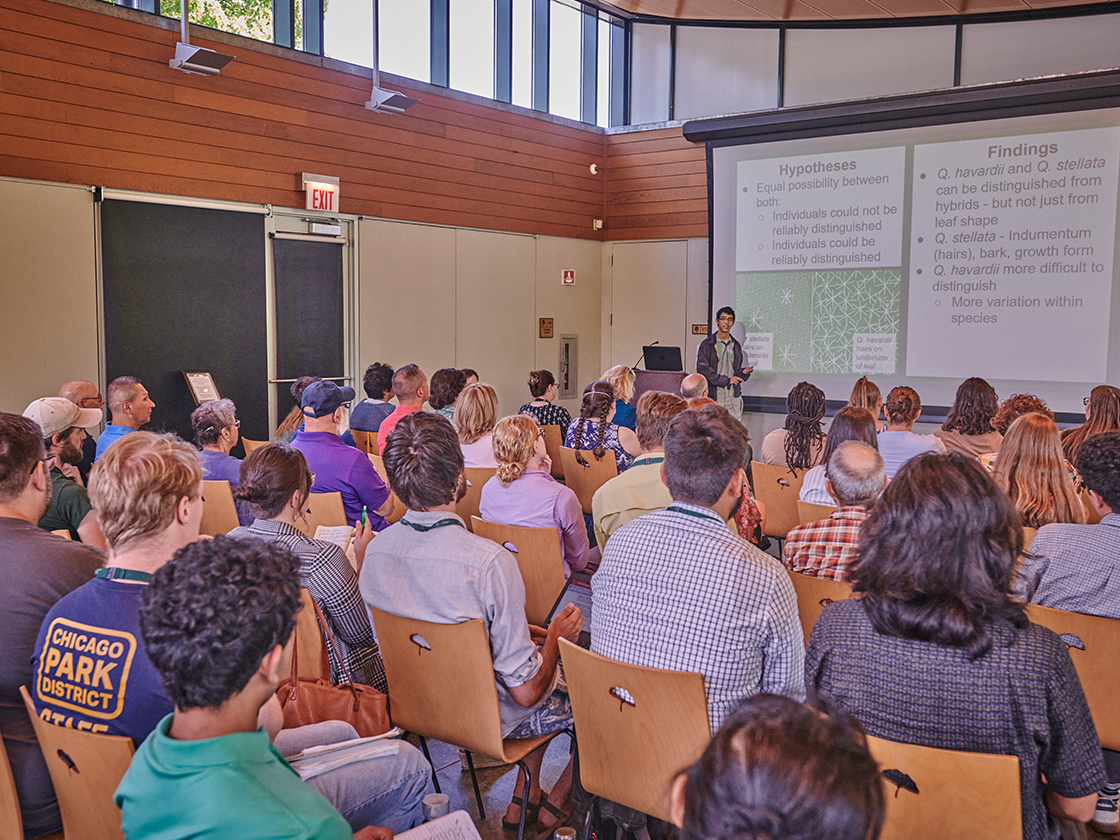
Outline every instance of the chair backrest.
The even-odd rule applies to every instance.
[[[376,455],[378,451],[377,446],[377,432],[364,431],[351,428],[350,431],[358,449],[367,454],[372,453]]]
[[[376,433],[369,433],[374,435],[373,450],[367,454],[368,457],[375,470],[388,487],[388,479],[384,464],[383,458],[376,451]],[[385,519],[390,523],[394,523],[400,520],[407,511],[407,506],[398,498],[394,497],[394,509]]]
[[[296,628],[296,641],[298,668],[297,676],[318,679],[330,680],[329,662],[321,629],[318,622],[314,601],[308,589],[301,586],[300,592],[301,600],[301,610],[297,613]]]
[[[0,840],[23,840],[24,836],[19,802],[11,766],[1,737],[0,740]]]
[[[47,764],[59,804],[66,840],[105,840],[122,838],[120,810],[113,803],[113,795],[131,761],[134,751],[132,738],[99,734],[51,724],[38,717],[25,687],[20,686],[20,691]]]
[[[798,500],[797,505],[799,524],[805,524],[826,519],[838,508],[834,505],[827,505],[810,503]]]
[[[561,461],[560,451],[563,445],[563,438],[564,430],[558,425],[545,425],[540,427],[543,432],[547,455],[551,462],[550,474],[561,481],[565,478]]]
[[[711,737],[703,676],[698,673],[661,670],[622,663],[598,655],[560,639],[560,649],[579,741],[580,784],[590,793],[668,821],[671,784],[677,772],[693,763],[700,756]]]
[[[582,465],[578,462],[575,448],[561,447],[560,456],[566,485],[576,493],[584,513],[588,515],[592,514],[592,499],[597,489],[618,474],[616,453],[611,450],[606,450],[601,460],[596,458],[593,451],[581,450],[587,466]]]
[[[456,512],[473,533],[473,518],[480,516],[480,500],[483,487],[489,479],[495,475],[497,468],[465,468],[464,472],[467,484],[465,496],[456,503]]]
[[[264,441],[252,440],[241,436],[241,441],[243,445],[246,456],[255,449],[267,445],[270,441]]]
[[[813,626],[823,610],[832,601],[849,599],[852,595],[852,585],[844,581],[836,581],[794,572],[789,573],[797,598],[799,616],[802,624],[804,639],[807,644]]]
[[[307,536],[313,537],[319,525],[331,527],[352,524],[347,522],[340,492],[324,493],[313,493],[309,494],[304,516],[296,518],[296,527]]]
[[[229,482],[224,480],[203,480],[203,509],[200,527],[200,534],[212,536],[224,534],[240,526]]]
[[[1021,840],[1023,836],[1019,778],[1019,762],[1016,756],[982,754],[904,744],[868,736],[869,750],[882,769],[886,811],[881,840],[944,840],[948,838],[982,837],[986,840]]]
[[[773,465],[752,461],[755,497],[766,506],[765,534],[784,539],[790,530],[800,524],[797,503],[805,471],[794,472],[784,465]]]
[[[531,624],[542,626],[546,623],[549,613],[565,584],[560,536],[557,528],[537,528],[507,525],[487,521],[473,516],[473,533],[503,545],[514,554],[525,586],[526,598],[526,619]]]
[[[72,539],[71,535],[68,529],[59,529],[57,530],[52,530],[51,533],[57,536],[60,536],[68,540]]]
[[[504,758],[496,684],[485,624],[475,618],[456,624],[438,624],[398,616],[370,607],[390,689],[393,723],[408,731],[456,745],[470,751],[500,759]]]
[[[1038,532],[1038,529],[1033,527],[1026,526],[1023,528],[1024,536],[1024,551],[1028,550]]]
[[[1045,627],[1062,636],[1076,669],[1103,748],[1120,751],[1120,693],[1116,689],[1116,662],[1120,660],[1120,619],[1074,613],[1028,604],[1027,613],[1030,620]]]

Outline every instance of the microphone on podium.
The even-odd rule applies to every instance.
[[[644,346],[643,351],[638,360],[632,368],[635,370],[644,358],[644,351],[646,347],[650,347],[655,346],[661,343],[658,341],[653,341],[650,345]]]

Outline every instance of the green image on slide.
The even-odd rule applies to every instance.
[[[773,372],[853,374],[853,336],[858,333],[898,335],[901,268],[837,271],[742,273],[737,276],[736,312],[747,333],[773,333]]]

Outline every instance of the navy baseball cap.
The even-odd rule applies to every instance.
[[[341,405],[352,401],[355,396],[354,388],[347,386],[340,387],[332,381],[326,380],[318,380],[307,386],[303,393],[301,401],[301,407],[305,416],[318,418],[331,414]]]

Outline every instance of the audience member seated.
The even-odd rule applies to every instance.
[[[537,370],[530,373],[528,384],[533,399],[519,409],[519,413],[532,416],[539,425],[558,425],[562,433],[568,428],[572,419],[567,409],[551,402],[557,398],[558,390],[555,378],[549,370]]]
[[[872,416],[875,422],[876,432],[880,433],[886,430],[886,425],[880,422],[883,414],[883,400],[879,388],[864,375],[855,383],[847,404],[851,407],[866,409]]]
[[[39,632],[32,661],[33,677],[30,690],[39,715],[55,724],[130,737],[140,744],[174,707],[145,649],[138,618],[143,595],[153,573],[166,564],[177,550],[197,540],[202,510],[202,474],[195,448],[169,434],[136,433],[125,438],[100,460],[93,471],[90,492],[109,545],[108,564],[96,572],[95,578],[62,598],[48,613]],[[352,762],[315,777],[310,782],[357,828],[370,823],[392,826],[368,817],[384,787],[363,762]],[[357,735],[352,726],[338,721],[290,730],[276,736],[277,748],[284,755],[296,754],[308,745],[353,739]],[[407,755],[393,760],[393,771],[383,775],[398,784],[397,764],[411,767],[414,759]],[[261,719],[273,725],[280,714],[279,702],[273,700]]]
[[[826,488],[827,479],[825,466],[839,445],[847,441],[859,441],[877,450],[876,423],[869,410],[847,406],[838,411],[830,426],[822,456],[822,463],[811,468],[805,473],[799,496],[799,500],[814,504],[833,505],[836,501]]]
[[[934,434],[951,454],[955,452],[977,458],[990,453],[998,453],[1003,436],[992,427],[992,420],[998,410],[998,398],[992,386],[983,379],[974,377],[964,381],[957,390],[955,400],[944,423]]]
[[[1064,642],[1049,630],[1028,622],[1022,604],[1008,594],[1015,566],[1023,547],[1023,533],[1013,506],[980,463],[957,455],[927,455],[911,459],[890,483],[863,525],[859,555],[847,573],[857,597],[828,604],[813,628],[806,654],[806,686],[828,700],[833,700],[859,719],[870,735],[923,746],[1017,756],[1020,769],[1023,837],[1028,840],[1058,839],[1058,831],[1050,814],[1085,822],[1090,818],[1105,778],[1099,742],[1081,686]]]
[[[296,433],[303,428],[304,416],[301,406],[302,395],[307,386],[314,382],[319,381],[321,377],[313,376],[304,376],[299,378],[290,386],[290,393],[294,401],[294,405],[288,414],[278,427],[275,436],[277,442],[290,444],[294,438]]]
[[[776,429],[765,436],[759,456],[762,463],[788,466],[791,470],[804,471],[821,463],[825,438],[822,428],[822,421],[825,414],[825,396],[823,391],[810,383],[801,381],[787,395],[787,415],[782,429]]]
[[[680,840],[824,840],[877,840],[884,820],[884,795],[878,766],[868,751],[865,735],[858,721],[838,712],[828,717],[785,697],[761,694],[746,700],[724,723],[696,763],[675,780],[670,800],[674,822],[681,827]]]
[[[67,399],[76,404],[79,408],[96,410],[101,414],[105,402],[95,384],[82,380],[75,380],[66,383],[60,388],[58,396]],[[93,435],[100,427],[100,420],[96,428],[91,427],[86,430],[90,433],[82,442],[82,459],[77,466],[82,479],[83,484],[87,484],[90,470],[95,459],[97,442]]]
[[[113,380],[106,391],[112,420],[99,437],[95,453],[95,461],[101,457],[110,445],[124,436],[139,429],[150,421],[155,404],[150,398],[147,390],[136,377],[122,376]]]
[[[192,412],[190,419],[196,442],[200,447],[199,458],[205,480],[218,480],[227,481],[232,489],[238,486],[242,461],[228,454],[238,441],[240,422],[236,417],[236,407],[230,399],[223,399],[204,402]],[[253,516],[246,505],[235,500],[239,523],[243,526],[253,523]]]
[[[53,463],[50,469],[52,495],[46,512],[37,524],[47,531],[66,530],[72,540],[79,540],[104,551],[107,547],[78,468],[82,455],[82,444],[88,437],[86,429],[100,425],[101,411],[94,409],[82,409],[65,398],[53,397],[33,401],[22,414],[40,426],[47,457],[53,456]]]
[[[992,419],[993,429],[1002,435],[1006,435],[1009,427],[1017,418],[1029,413],[1035,413],[1043,415],[1053,421],[1055,415],[1039,397],[1029,394],[1014,394],[1001,403],[996,414]]]
[[[610,384],[615,396],[615,412],[614,422],[619,426],[636,431],[636,409],[628,403],[633,397],[635,386],[635,374],[629,367],[622,365],[617,365],[607,370],[600,379]]]
[[[1087,400],[1085,410],[1086,422],[1080,426],[1065,430],[1060,434],[1066,459],[1071,463],[1076,463],[1077,448],[1091,436],[1104,432],[1120,431],[1120,389],[1106,385],[1100,385],[1093,388]]]
[[[456,402],[466,385],[466,377],[461,370],[453,369],[440,369],[435,372],[431,379],[431,391],[428,402],[433,411],[442,415],[450,422],[454,423]]]
[[[389,739],[370,746],[370,758],[363,763],[363,785],[374,804],[345,817],[290,767],[257,724],[263,709],[273,702],[279,682],[288,675],[295,639],[295,617],[300,607],[298,561],[287,551],[265,543],[219,538],[185,547],[143,587],[139,617],[145,648],[174,706],[141,745],[113,798],[122,812],[122,830],[127,839],[213,837],[248,838],[302,837],[379,840],[419,823],[429,766],[409,744]]]
[[[503,547],[469,532],[454,510],[465,489],[464,464],[457,434],[443,419],[421,412],[403,419],[389,441],[384,457],[390,484],[408,508],[406,516],[380,534],[371,545],[358,583],[367,604],[396,615],[438,623],[457,623],[474,618],[485,620],[493,659],[503,738],[523,738],[559,731],[572,725],[570,703],[559,667],[559,637],[575,640],[582,629],[582,614],[571,604],[553,619],[547,631],[526,623],[524,585],[514,556]],[[544,804],[538,785],[544,746],[525,757],[532,770],[532,786],[526,798],[520,773],[515,794],[503,823],[516,827],[522,804],[529,808],[526,819]],[[547,800],[546,810],[562,813],[570,796],[571,767],[569,763]],[[558,823],[550,821],[541,826],[550,829]],[[533,640],[544,640],[539,651]]]
[[[637,435],[642,451],[627,471],[609,480],[596,491],[592,502],[594,531],[598,546],[602,549],[613,534],[626,523],[654,510],[665,510],[672,502],[672,497],[662,477],[662,464],[664,460],[664,438],[671,421],[687,407],[684,399],[665,392],[648,391],[639,398],[637,406]],[[701,375],[700,380],[707,383]]]
[[[947,451],[939,438],[933,435],[920,435],[913,432],[913,426],[921,414],[921,404],[919,396],[912,387],[898,385],[889,392],[885,407],[888,420],[887,430],[878,434],[877,448],[884,461],[887,477],[892,478],[907,461],[920,454]]]
[[[839,444],[832,453],[827,463],[826,491],[839,507],[827,519],[800,525],[790,530],[783,548],[783,562],[791,571],[832,580],[843,580],[848,567],[857,555],[861,526],[888,481],[882,457],[874,448],[861,441],[851,440]]]
[[[500,524],[539,528],[557,528],[560,536],[565,578],[573,571],[582,571],[590,561],[598,562],[599,552],[591,553],[581,505],[573,490],[556,481],[550,474],[551,462],[546,451],[542,433],[532,417],[520,415],[503,418],[493,431],[493,448],[498,465],[496,474],[488,480],[481,491],[480,514],[483,519]]]
[[[0,593],[0,613],[3,617],[5,643],[0,649],[0,732],[13,773],[25,833],[29,838],[61,829],[61,820],[50,777],[18,690],[32,684],[31,658],[43,618],[59,599],[89,581],[105,561],[102,552],[93,547],[59,537],[37,527],[52,500],[51,481],[40,427],[32,419],[0,412],[0,576],[5,581]]]
[[[495,468],[499,465],[495,456],[493,442],[493,432],[497,422],[498,406],[497,395],[492,386],[482,383],[475,383],[464,388],[459,398],[455,426],[461,446],[465,467],[472,468]]]
[[[356,573],[342,549],[336,544],[309,538],[297,529],[296,522],[304,513],[313,480],[302,452],[283,444],[275,443],[252,451],[241,465],[242,480],[235,495],[247,504],[255,518],[250,526],[235,529],[228,535],[235,538],[256,538],[282,546],[300,558],[300,583],[308,590],[322,611],[342,659],[353,681],[387,692],[384,668],[367,610],[359,592]],[[375,533],[370,521],[358,529],[353,545],[359,571],[368,545]],[[331,681],[336,684],[347,682],[333,648],[328,648]]]
[[[399,403],[378,427],[378,453],[383,454],[389,437],[399,421],[407,415],[421,410],[429,395],[427,376],[414,364],[409,364],[397,370],[393,376],[393,391]]]
[[[704,676],[710,722],[714,732],[743,699],[762,691],[804,700],[804,644],[794,591],[787,572],[778,561],[733,533],[727,524],[741,500],[746,477],[742,467],[746,444],[741,424],[719,405],[677,414],[665,435],[663,473],[674,502],[665,510],[649,512],[618,529],[606,545],[600,567],[592,579],[593,601],[591,636],[592,651],[613,659],[648,667],[698,672]]]
[[[587,464],[583,452],[590,451],[597,460],[601,460],[607,450],[615,452],[618,473],[622,473],[630,467],[635,457],[641,454],[641,445],[634,431],[620,427],[613,422],[616,404],[612,387],[607,382],[597,381],[587,386],[583,395],[579,417],[570,424],[565,435],[564,446],[577,450],[577,460]]]
[[[707,379],[700,374],[694,373],[686,376],[681,382],[680,391],[680,395],[685,399],[705,398],[709,397],[709,390]]]
[[[384,363],[376,362],[367,367],[363,379],[363,389],[368,397],[353,406],[349,420],[349,428],[342,438],[347,445],[355,445],[353,437],[348,430],[353,429],[377,434],[382,421],[392,413],[394,406],[388,401],[393,398],[392,383],[394,372],[390,366]]]
[[[1042,414],[1028,413],[1015,420],[1008,429],[996,460],[993,475],[998,486],[1007,493],[1019,514],[1022,525],[1034,528],[1053,523],[1086,523],[1086,512],[1075,488],[1070,467],[1064,458],[1057,426],[1052,419]]]
[[[394,504],[393,496],[365,453],[343,443],[337,434],[354,393],[351,387],[340,387],[330,380],[319,380],[306,387],[301,399],[305,426],[296,435],[291,445],[303,454],[314,477],[311,493],[340,492],[347,523],[370,522],[374,531],[381,531],[387,524],[384,517],[392,512]]]
[[[467,385],[476,384],[480,381],[476,370],[469,368],[461,368],[461,370],[466,377],[467,381],[466,382]]]

